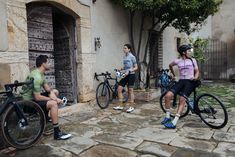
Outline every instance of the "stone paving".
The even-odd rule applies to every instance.
[[[82,157],[231,157],[235,156],[235,108],[229,108],[229,123],[222,129],[218,130],[210,128],[202,122],[198,116],[191,114],[184,118],[179,120],[177,127],[177,129],[171,130],[165,129],[160,123],[164,115],[160,108],[158,100],[154,100],[150,102],[137,102],[134,113],[128,113],[112,110],[113,104],[110,105],[108,109],[102,110],[93,102],[73,105],[69,107],[61,109],[60,113],[61,117],[60,120],[62,129],[73,134],[71,139],[64,141],[57,141],[53,140],[52,135],[43,136],[41,142],[29,149],[22,151],[17,151],[11,152],[9,155],[1,153],[0,156],[35,157],[43,156],[64,157],[73,157],[77,156]],[[51,127],[50,123],[47,127]]]

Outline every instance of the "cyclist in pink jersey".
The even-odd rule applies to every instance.
[[[178,48],[178,52],[179,52],[181,57],[180,58],[173,61],[169,66],[171,72],[174,78],[175,78],[175,73],[173,69],[174,66],[177,66],[179,70],[179,80],[171,89],[165,96],[165,100],[166,116],[162,122],[161,123],[167,128],[171,129],[175,129],[176,127],[177,122],[184,108],[184,106],[186,101],[184,97],[183,98],[184,95],[188,97],[191,94],[195,87],[194,80],[197,80],[199,76],[199,72],[197,62],[194,58],[190,58],[189,54],[191,51],[192,47],[188,45],[182,45]],[[176,116],[173,120],[171,120],[170,115],[171,101],[175,93],[180,95],[179,102],[179,104]]]

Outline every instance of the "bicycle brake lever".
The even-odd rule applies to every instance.
[[[98,76],[96,72],[95,71],[94,80],[95,78],[98,82],[99,81],[98,77],[96,76]]]

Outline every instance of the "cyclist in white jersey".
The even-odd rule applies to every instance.
[[[123,68],[119,70],[121,70],[125,73],[125,77],[123,78],[119,81],[118,90],[119,105],[114,107],[113,109],[118,110],[123,110],[124,108],[123,100],[123,96],[122,92],[124,87],[127,85],[128,87],[128,103],[125,105],[130,107],[125,111],[129,113],[133,111],[134,111],[134,93],[133,88],[135,80],[135,72],[138,68],[136,60],[136,58],[131,52],[131,45],[129,44],[125,44],[123,48],[123,50],[125,54],[123,58]]]

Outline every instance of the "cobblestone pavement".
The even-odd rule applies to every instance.
[[[134,113],[128,113],[120,111],[116,111],[112,109],[113,105],[110,105],[108,109],[102,110],[94,103],[86,104],[76,104],[61,110],[61,116],[60,120],[62,129],[73,134],[71,139],[64,141],[57,141],[53,140],[52,135],[43,136],[41,142],[29,149],[22,151],[14,151],[7,155],[3,153],[0,156],[35,157],[45,156],[62,157],[73,157],[77,156],[84,157],[160,157],[164,156],[169,157],[232,157],[235,153],[235,108],[229,108],[229,123],[222,129],[218,130],[210,128],[203,123],[198,116],[191,114],[184,118],[179,120],[177,127],[177,129],[171,130],[165,129],[160,123],[164,115],[161,110],[158,101],[157,100],[149,102],[137,102]],[[47,127],[51,127],[50,123]]]

